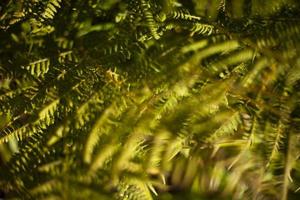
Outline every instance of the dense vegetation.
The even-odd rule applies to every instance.
[[[9,199],[109,199],[149,200],[194,199],[200,200],[217,199],[239,199],[276,200],[299,199],[300,181],[300,60],[300,2],[295,0],[73,0],[6,0],[0,2],[0,196]]]

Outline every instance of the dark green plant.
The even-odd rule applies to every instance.
[[[124,0],[7,0],[0,3],[0,143],[0,196],[9,199],[128,199],[132,200],[167,199],[298,199],[300,184],[300,125],[300,58],[300,2],[295,0]]]

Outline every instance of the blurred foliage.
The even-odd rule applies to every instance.
[[[11,199],[118,199],[122,200],[223,199],[291,200],[300,198],[300,125],[300,2],[295,0],[117,0],[4,0],[0,4],[0,198]]]

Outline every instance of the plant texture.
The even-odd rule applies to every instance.
[[[208,200],[212,199],[225,200],[291,200],[300,198],[300,75],[300,2],[296,0],[85,0],[6,0],[0,2],[0,196],[6,199],[66,199],[170,200],[175,199]]]

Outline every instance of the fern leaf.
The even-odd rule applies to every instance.
[[[245,87],[247,87],[253,83],[255,79],[259,74],[267,65],[268,63],[266,58],[261,58],[259,59],[258,59],[249,73],[247,73],[247,74],[244,78],[242,85]]]
[[[39,113],[39,121],[43,121],[44,122],[39,124],[41,125],[48,126],[54,122],[54,117],[57,110],[58,109],[59,99],[56,100],[52,102],[41,110]],[[45,128],[44,126],[43,128]]]
[[[287,148],[286,155],[285,153],[284,171],[283,178],[282,191],[281,200],[287,200],[288,196],[288,191],[291,179],[291,174],[290,174],[293,167],[293,161],[292,154],[291,150],[293,149],[292,146],[292,140],[293,136],[289,135],[288,134]]]
[[[41,21],[43,21],[49,19],[53,19],[57,11],[57,7],[58,8],[62,7],[60,6],[61,0],[50,0],[48,3],[46,8],[44,12],[42,13],[41,18],[42,16]]]
[[[168,17],[175,19],[180,19],[190,21],[197,21],[201,20],[201,17],[193,15],[192,15],[187,11],[189,10],[177,10],[172,12],[171,12]]]
[[[162,154],[165,149],[166,142],[167,143],[170,139],[170,134],[166,131],[162,131],[159,133],[157,133],[153,140],[153,145],[150,145],[152,146],[148,148],[151,148],[149,155],[147,159],[147,167],[149,171],[151,171],[157,168],[162,160],[163,159]]]
[[[237,65],[241,63],[247,62],[249,60],[253,58],[253,51],[250,49],[245,49],[241,51],[240,51],[235,54],[231,54],[231,56],[227,58],[218,60],[217,63],[214,63],[210,64],[210,68],[211,67],[213,71],[217,72],[221,71],[222,70],[227,70],[228,72],[228,66],[231,65]],[[220,69],[221,67],[221,70]]]
[[[215,140],[225,136],[229,136],[234,134],[237,131],[238,127],[241,123],[240,113],[238,112],[232,113],[232,116],[227,119],[218,129],[207,138],[207,141],[211,142],[215,141]],[[226,112],[224,116],[221,115],[221,120],[227,118],[228,114]]]
[[[144,148],[140,148],[143,146],[146,135],[150,133],[146,132],[145,127],[141,126],[137,126],[131,133],[129,137],[126,140],[123,145],[123,148],[127,150],[125,151],[119,152],[119,153],[116,157],[112,167],[113,180],[112,181],[116,183],[118,182],[120,173],[123,171],[135,172],[136,173],[141,171],[140,166],[141,165],[136,165],[132,162],[130,161]]]
[[[13,138],[17,138],[18,140],[22,140],[22,139],[27,132],[30,131],[29,125],[24,125],[19,128],[15,128],[10,126],[5,128],[6,129],[1,130],[1,137],[0,139],[1,143],[6,142],[7,142]]]
[[[38,196],[40,194],[48,194],[52,193],[55,188],[60,187],[61,187],[61,183],[59,181],[55,180],[51,180],[49,181],[48,181],[39,185],[36,187],[30,190],[30,193],[33,195]]]
[[[284,126],[282,122],[279,122],[278,127],[276,128],[272,128],[276,130],[276,134],[274,139],[273,141],[269,141],[272,145],[271,151],[268,160],[266,167],[269,167],[274,158],[278,158],[278,155],[276,155],[280,152],[279,151],[282,141],[283,137],[284,139],[283,133],[284,129],[283,131]],[[267,130],[269,130],[268,128]]]
[[[44,75],[49,69],[50,63],[49,59],[45,59],[47,58],[43,59],[30,63],[27,67],[26,65],[25,69],[26,69],[34,76],[38,77]]]
[[[206,38],[205,40],[201,40],[193,43],[189,45],[185,46],[181,49],[182,53],[186,53],[192,51],[196,51],[203,48],[208,45],[208,41]]]
[[[124,199],[133,200],[151,200],[153,199],[148,187],[145,183],[146,182],[133,178],[131,178],[131,179],[123,181],[124,182],[120,184],[119,189],[117,196],[117,199],[124,200]]]
[[[160,37],[160,36],[157,31],[158,29],[158,28],[152,13],[151,12],[149,8],[150,6],[149,1],[148,3],[144,0],[140,0],[142,9],[143,10],[145,19],[148,26],[152,35],[154,38],[154,39],[158,40]]]
[[[60,63],[64,63],[65,61],[69,61],[78,62],[78,58],[74,55],[73,51],[65,51],[67,52],[63,52],[59,54],[58,60]]]
[[[118,145],[114,144],[109,144],[99,151],[95,156],[94,160],[92,161],[91,162],[90,171],[93,172],[94,172],[99,169],[103,166],[105,161],[110,158],[111,158],[114,153],[116,152],[119,147]]]
[[[206,24],[196,23],[195,23],[191,29],[191,31],[192,31],[190,35],[193,36],[195,34],[207,35],[211,35],[213,32],[215,28],[214,26]]]
[[[225,41],[221,43],[210,45],[210,46],[199,51],[192,57],[190,62],[197,64],[198,63],[204,59],[215,54],[216,54],[224,52],[228,52],[232,51],[236,49],[240,46],[238,42],[233,40],[229,40],[231,41]]]
[[[122,104],[119,108],[114,102],[110,107],[105,110],[97,120],[93,126],[90,133],[89,134],[86,142],[83,156],[84,162],[89,163],[91,162],[94,147],[97,143],[100,138],[101,135],[106,133],[111,129],[110,124],[110,118],[113,117],[117,117],[122,114],[126,108],[126,105]]]

